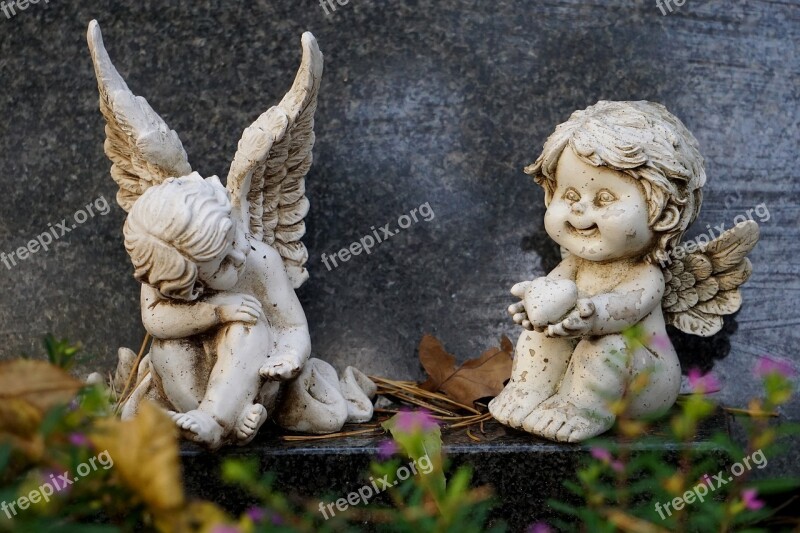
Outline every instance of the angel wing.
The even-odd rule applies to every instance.
[[[104,151],[112,162],[111,175],[120,188],[116,200],[127,213],[136,201],[150,186],[159,184],[168,178],[187,175],[192,172],[186,153],[178,136],[149,105],[146,100],[133,94],[112,63],[105,48],[98,23],[94,20],[89,23],[87,39],[95,69],[100,97],[100,109],[106,121]]]
[[[663,270],[666,283],[666,289],[662,302],[667,322],[684,332],[706,337],[713,335],[723,327],[723,315],[732,314],[740,308],[742,300],[739,288],[749,277],[752,271],[751,262],[745,257],[759,240],[759,228],[756,222],[749,220],[738,224],[712,241],[698,246],[699,250],[671,263]]]
[[[310,206],[305,194],[305,177],[312,164],[312,149],[315,141],[314,118],[324,59],[312,34],[307,32],[302,35],[303,58],[293,86],[278,105],[269,109],[244,131],[228,175],[227,184],[235,210],[252,235],[277,249],[283,259],[286,271],[296,289],[309,277],[305,266],[308,256],[305,246],[300,240],[305,234],[304,219]]]

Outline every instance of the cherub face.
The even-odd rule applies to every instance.
[[[199,279],[207,288],[216,291],[226,291],[235,287],[244,268],[246,259],[250,249],[245,233],[241,225],[234,220],[226,238],[226,247],[218,257],[210,261],[197,264]]]
[[[604,167],[595,167],[581,160],[570,147],[566,147],[559,159],[556,172],[556,188],[545,215],[545,228],[550,237],[573,254],[584,259],[594,261],[605,261],[640,255],[648,250],[655,236],[648,223],[649,213],[644,191],[637,180],[621,172]]]

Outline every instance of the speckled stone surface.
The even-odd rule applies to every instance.
[[[664,16],[652,1],[556,0],[552,1],[352,0],[328,14],[315,0],[82,2],[53,0],[32,5],[8,19],[0,11],[0,186],[0,252],[9,253],[101,196],[112,202],[115,190],[102,149],[103,127],[84,31],[90,18],[100,20],[111,56],[135,93],[143,95],[182,137],[193,166],[205,175],[225,175],[242,129],[285,93],[299,64],[299,34],[313,30],[327,59],[317,118],[316,162],[307,181],[312,208],[308,221],[311,280],[299,291],[311,324],[315,354],[341,367],[353,363],[370,373],[402,378],[421,378],[415,347],[424,332],[434,333],[460,358],[474,357],[504,334],[514,338],[519,333],[505,313],[512,283],[542,274],[556,263],[557,250],[543,231],[543,193],[520,170],[537,156],[545,137],[574,110],[603,99],[647,99],[662,102],[686,122],[702,144],[709,176],[705,205],[689,238],[765,204],[761,240],[751,257],[756,271],[744,290],[744,308],[719,336],[706,340],[675,335],[685,366],[712,367],[725,383],[720,400],[739,406],[760,389],[749,368],[763,352],[798,360],[800,280],[796,249],[800,240],[800,175],[797,170],[800,70],[800,3],[759,0],[692,1]],[[137,348],[143,335],[138,316],[138,289],[121,242],[122,211],[114,205],[108,215],[91,218],[12,270],[0,263],[0,357],[40,353],[39,338],[48,332],[81,341],[96,359],[81,369],[111,370],[118,345]],[[373,249],[329,271],[320,260],[388,222],[396,229],[398,218],[428,202],[436,218],[414,224]],[[800,468],[796,448],[781,466]],[[785,410],[791,418],[800,419],[800,399]]]
[[[496,499],[490,515],[490,523],[504,522],[512,532],[526,531],[526,526],[539,521],[552,523],[553,518],[566,519],[546,503],[551,499],[581,505],[563,484],[564,479],[574,479],[574,470],[584,463],[589,453],[589,445],[567,446],[542,440],[490,421],[484,425],[484,433],[476,425],[471,431],[482,440],[477,443],[469,438],[464,430],[444,430],[443,435],[443,450],[452,470],[467,465],[473,472],[472,487],[488,485],[494,488]],[[275,488],[304,502],[334,502],[369,483],[369,463],[377,458],[380,442],[387,437],[356,437],[306,442],[278,442],[271,433],[274,428],[267,426],[248,449],[228,448],[217,454],[207,453],[191,445],[185,445],[182,452],[185,478],[191,495],[217,502],[234,513],[240,513],[255,503],[242,492],[219,482],[220,465],[227,458],[237,459],[258,457],[260,470],[275,474]],[[700,428],[693,448],[705,447],[703,455],[721,470],[729,468],[729,463],[710,441],[713,432],[727,431],[728,421],[727,416],[719,411]],[[681,446],[672,444],[664,449],[666,460],[677,464]],[[652,444],[638,443],[631,446],[631,456],[650,448]],[[379,494],[371,503],[392,504],[386,494]],[[374,507],[361,505],[360,510],[368,513]],[[665,428],[656,426],[652,434],[663,432]]]

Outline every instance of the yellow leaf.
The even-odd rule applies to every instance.
[[[604,511],[610,523],[617,527],[622,531],[629,533],[669,533],[670,530],[661,527],[650,522],[628,514],[618,509],[606,509]]]
[[[141,498],[152,512],[156,515],[177,510],[184,505],[184,497],[179,458],[178,433],[174,424],[167,414],[150,402],[143,402],[137,415],[132,420],[122,421],[110,418],[102,420],[90,435],[90,439],[98,449],[107,450],[113,461],[113,467],[126,486]]]
[[[37,431],[42,419],[42,414],[37,408],[25,400],[20,398],[0,399],[0,442],[8,442],[15,448],[20,450],[30,459],[34,461],[41,459],[44,449],[44,441],[42,437]]]
[[[165,533],[182,532],[213,533],[220,526],[226,525],[233,527],[236,523],[221,508],[212,502],[200,501],[191,501],[182,509],[178,512],[164,513],[156,516],[154,524],[157,530]],[[245,532],[252,530],[252,526],[248,528],[239,527],[239,530]]]
[[[16,398],[25,400],[43,413],[56,405],[69,403],[84,384],[61,369],[44,361],[18,359],[0,363],[0,403],[8,399]]]

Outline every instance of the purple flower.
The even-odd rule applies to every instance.
[[[402,410],[397,415],[397,421],[396,428],[404,432],[427,431],[437,429],[439,426],[427,410],[422,410],[412,411],[406,410]]]
[[[722,387],[717,378],[711,373],[702,374],[700,370],[695,367],[688,372],[688,379],[689,385],[693,392],[702,394],[705,393],[710,393],[719,391]]]
[[[607,450],[603,448],[597,447],[592,447],[590,451],[592,456],[593,457],[605,463],[611,462],[612,458],[611,453]]]
[[[653,347],[662,350],[669,350],[672,345],[671,341],[667,335],[655,334],[649,338],[648,344]]]
[[[747,509],[754,511],[758,510],[764,507],[764,502],[757,499],[757,489],[746,489],[742,491],[742,501]]]
[[[526,533],[551,533],[551,529],[547,523],[541,522],[537,522],[532,524],[527,528]]]
[[[763,355],[759,359],[755,366],[754,373],[758,376],[762,378],[772,374],[777,374],[787,378],[795,377],[797,374],[797,369],[791,362],[781,359],[773,358],[769,356]]]
[[[271,522],[271,524],[276,526],[283,525],[284,521],[280,514],[276,513],[272,513],[270,518]]]
[[[79,447],[87,447],[90,443],[89,439],[85,435],[81,433],[75,432],[77,433],[71,433],[68,438],[69,442],[74,446]]]
[[[618,460],[614,460],[611,452],[603,448],[597,447],[592,447],[590,450],[592,457],[599,460],[605,464],[610,466],[615,472],[620,472],[624,470],[624,466],[622,462]]]
[[[399,451],[399,448],[394,440],[389,439],[381,442],[378,447],[378,454],[379,458],[383,459],[387,459]]]
[[[69,493],[71,489],[70,484],[61,477],[66,477],[67,480],[72,481],[67,472],[54,470],[53,468],[42,472],[42,476],[41,478],[43,482],[52,486],[56,493]]]
[[[257,524],[263,521],[266,517],[266,511],[259,507],[250,507],[245,513],[248,518],[253,522]]]

